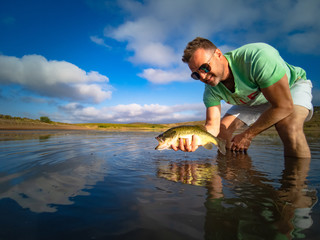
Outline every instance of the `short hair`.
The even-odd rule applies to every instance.
[[[182,61],[187,64],[190,60],[192,56],[197,49],[202,48],[206,50],[213,49],[211,50],[215,50],[218,48],[209,40],[204,38],[198,37],[188,43],[184,51],[184,53],[182,57]]]

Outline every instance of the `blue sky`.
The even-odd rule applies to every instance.
[[[224,52],[252,42],[266,42],[277,48],[282,56],[288,63],[304,68],[307,72],[307,77],[313,81],[314,105],[320,106],[319,64],[320,60],[320,23],[318,15],[320,8],[320,0],[201,0],[147,0],[143,1],[125,0],[28,0],[1,0],[0,8],[0,113],[37,119],[41,116],[46,116],[55,121],[76,123],[83,122],[144,122],[161,123],[205,120],[205,110],[202,100],[204,86],[202,82],[191,80],[188,66],[180,61],[184,48],[189,41],[198,36],[210,39]],[[228,108],[227,104],[223,104],[224,111]]]

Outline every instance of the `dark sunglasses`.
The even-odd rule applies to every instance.
[[[215,52],[216,51],[214,51],[210,58],[207,62],[207,63],[202,64],[198,69],[198,71],[193,72],[192,71],[191,77],[195,80],[200,80],[200,74],[197,72],[199,71],[204,73],[207,73],[211,71],[211,68],[209,64]]]
[[[209,64],[207,63],[205,63],[201,65],[198,70],[199,71],[206,73],[210,72],[211,70],[211,68]],[[200,74],[197,72],[193,72],[191,75],[191,77],[195,80],[200,80]]]

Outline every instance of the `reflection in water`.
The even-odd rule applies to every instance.
[[[309,168],[311,159],[307,159],[285,158],[285,168],[282,175],[281,183],[281,187],[277,192],[278,196],[278,200],[281,204],[280,206],[280,210],[282,214],[282,219],[278,222],[280,229],[284,230],[287,234],[293,232],[294,237],[301,238],[305,236],[300,231],[311,227],[313,223],[310,215],[312,207],[314,206],[317,200],[316,191],[308,188],[306,180],[308,176]]]
[[[69,133],[66,131],[62,133],[61,131],[57,131],[51,130],[53,131],[45,130],[33,130],[31,131],[27,130],[23,131],[5,130],[1,130],[0,139],[0,141],[17,140],[18,140],[39,139],[40,141],[49,139],[51,136],[64,134]]]
[[[159,177],[165,178],[168,180],[176,182],[180,182],[193,185],[200,186],[206,186],[209,181],[210,183],[216,174],[217,176],[217,166],[210,163],[203,163],[181,162],[173,162],[166,165],[159,166],[158,173],[157,173]]]
[[[21,207],[26,208],[33,212],[57,212],[56,205],[68,205],[73,203],[72,198],[81,195],[89,195],[88,190],[99,181],[103,180],[106,170],[105,161],[94,154],[77,155],[77,152],[73,150],[75,144],[62,143],[49,143],[41,149],[37,148],[33,149],[25,142],[18,142],[15,144],[11,143],[12,151],[8,146],[6,149],[6,154],[0,154],[0,157],[6,161],[0,161],[0,199],[9,198],[17,202]],[[27,135],[31,138],[38,138],[41,144],[49,140],[51,135]]]
[[[40,135],[39,137],[39,141],[48,141],[46,140],[50,139],[51,135],[49,134],[45,135]]]
[[[102,167],[103,162],[96,159],[92,162],[77,158],[75,159],[71,159],[66,163],[59,164],[58,167],[52,167],[48,168],[48,166],[37,167],[37,171],[36,175],[28,176],[29,170],[21,173],[22,174],[14,174],[4,177],[0,177],[0,184],[6,188],[6,191],[1,191],[0,195],[0,199],[7,198],[11,198],[24,208],[28,208],[34,212],[55,212],[57,208],[52,205],[66,205],[74,203],[69,198],[81,195],[88,195],[89,193],[82,190],[88,189],[98,181],[104,180],[102,175],[92,175],[92,173],[99,172]],[[46,171],[39,171],[43,167]]]
[[[291,239],[295,237],[299,238],[304,237],[302,230],[308,229],[312,224],[312,220],[310,216],[311,209],[317,200],[315,191],[309,190],[306,181],[309,172],[310,159],[299,159],[285,158],[285,166],[280,183],[280,187],[276,188],[263,172],[258,171],[252,164],[250,156],[246,154],[238,154],[230,152],[226,155],[219,154],[216,159],[203,162],[184,161],[180,162],[162,162],[158,167],[158,176],[171,181],[207,187],[207,199],[205,203],[207,211],[205,225],[205,239]]]

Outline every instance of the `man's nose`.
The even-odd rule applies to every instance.
[[[207,73],[201,71],[197,72],[199,73],[200,79],[202,81],[204,81],[206,77]]]

